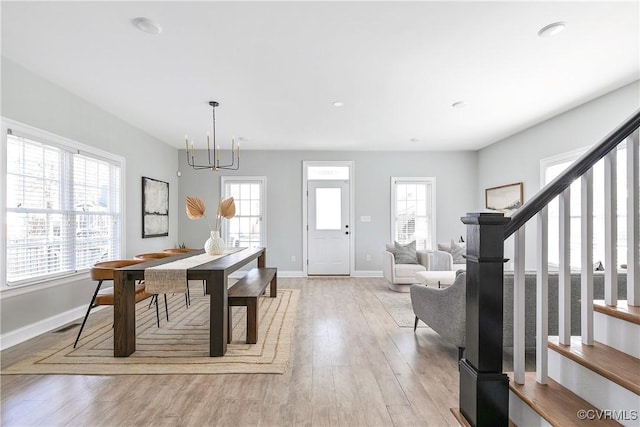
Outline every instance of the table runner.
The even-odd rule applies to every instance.
[[[145,289],[147,293],[154,294],[185,293],[187,289],[187,269],[206,263],[246,248],[226,248],[223,254],[217,255],[201,254],[181,259],[157,266],[145,269]]]

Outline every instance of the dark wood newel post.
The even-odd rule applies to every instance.
[[[505,225],[511,220],[500,213],[482,213],[469,213],[460,220],[467,226],[466,318],[465,356],[460,362],[460,384],[459,395],[460,411],[472,426],[508,426],[508,376],[502,372],[503,338],[503,274]]]

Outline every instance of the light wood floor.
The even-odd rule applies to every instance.
[[[457,425],[449,409],[458,406],[457,350],[428,328],[420,328],[414,335],[413,328],[399,328],[376,297],[375,292],[386,289],[384,279],[315,278],[291,279],[279,278],[279,287],[302,289],[291,364],[285,375],[165,375],[111,376],[9,375],[1,376],[1,425],[6,426],[102,425],[197,426],[221,425],[302,426],[440,426]],[[75,327],[63,332],[49,333],[1,352],[2,366],[8,366],[56,340],[73,340],[77,331]],[[91,316],[110,316],[113,311],[106,309]]]

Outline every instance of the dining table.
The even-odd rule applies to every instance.
[[[186,280],[205,280],[205,292],[210,296],[209,347],[209,356],[214,357],[224,356],[227,349],[228,280],[230,275],[256,259],[258,267],[266,267],[266,247],[253,247],[238,250],[215,259],[186,269]],[[146,269],[196,255],[203,254],[205,250],[200,250],[145,262],[114,270],[114,357],[128,357],[136,351],[136,323],[134,294],[136,281],[144,280]]]

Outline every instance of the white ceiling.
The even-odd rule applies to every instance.
[[[196,139],[196,147],[204,148],[206,131],[211,131],[211,99],[221,102],[216,111],[216,136],[227,145],[232,136],[243,138],[242,149],[401,150],[457,150],[478,149],[635,80],[640,76],[639,4],[637,0],[589,2],[265,2],[16,2],[2,1],[2,55],[14,61],[169,144],[183,149],[185,133]],[[135,29],[130,20],[147,16],[164,29],[160,35],[150,35]],[[540,28],[555,21],[567,21],[567,30],[552,38],[537,37]],[[455,101],[466,101],[467,108],[451,108]],[[333,107],[334,100],[344,102],[343,108]]]

